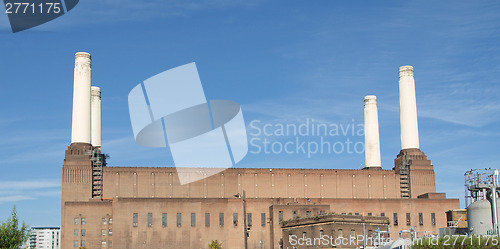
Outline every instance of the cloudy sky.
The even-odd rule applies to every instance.
[[[365,141],[363,136],[357,133],[363,121],[363,97],[370,94],[378,95],[382,160],[383,169],[392,169],[395,157],[400,151],[398,83],[398,66],[414,65],[419,119],[420,146],[435,166],[437,190],[463,202],[465,171],[472,168],[499,168],[500,109],[500,2],[492,1],[320,1],[150,0],[146,1],[118,0],[85,0],[60,18],[32,29],[12,34],[6,13],[0,13],[0,66],[2,93],[0,100],[0,220],[7,218],[13,205],[17,206],[21,218],[32,226],[59,226],[61,173],[65,150],[70,143],[74,52],[86,51],[92,54],[92,80],[102,91],[103,150],[110,155],[109,166],[174,166],[168,149],[141,147],[135,143],[129,119],[127,96],[132,88],[146,79],[165,70],[196,61],[207,99],[229,99],[241,103],[249,137],[260,147],[264,138],[275,144],[296,141],[297,136],[255,135],[267,123],[274,132],[279,125],[326,124],[348,132],[323,138],[331,144],[338,142],[344,145]],[[357,169],[364,165],[364,153],[350,152],[346,149],[337,153],[249,153],[236,167],[329,168]],[[310,134],[298,138],[306,142],[319,142],[321,137]],[[250,151],[257,151],[256,146],[250,146]]]

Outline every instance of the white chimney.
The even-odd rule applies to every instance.
[[[400,115],[401,137],[401,149],[419,148],[419,143],[418,126],[417,117],[416,96],[415,89],[414,72],[412,66],[403,66],[399,68],[399,83],[400,105]]]
[[[96,86],[92,86],[91,89],[91,140],[92,146],[97,147],[101,147],[101,92],[100,88]]]
[[[91,57],[89,53],[81,52],[75,54],[74,83],[73,102],[72,125],[71,143],[86,143],[90,144],[91,140]]]
[[[364,97],[364,121],[365,143],[365,160],[366,168],[370,168],[374,167],[379,168],[381,167],[380,144],[379,134],[378,113],[376,96],[372,95]]]

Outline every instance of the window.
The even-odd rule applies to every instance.
[[[106,236],[107,234],[107,230],[106,229],[102,229],[101,232],[102,236]]]
[[[167,213],[162,213],[162,225],[163,227],[167,227]]]
[[[81,236],[86,236],[86,231],[87,230],[83,229],[81,231]]]
[[[309,218],[311,217],[311,211],[306,211],[306,217]]]
[[[81,218],[81,224],[84,225],[86,224],[86,218]]]
[[[266,226],[266,221],[267,223],[266,218],[266,213],[261,213],[261,226],[264,227]]]
[[[356,233],[354,229],[351,229],[351,237],[356,237]]]
[[[236,226],[238,225],[238,213],[233,213],[233,225]]]
[[[423,213],[419,213],[419,225],[422,226],[423,226]]]
[[[380,216],[385,217],[385,213],[381,213]]]
[[[302,238],[307,238],[307,234],[308,233],[304,232],[303,231]]]
[[[79,220],[80,219],[76,218],[74,220],[74,225],[78,225],[79,224]]]
[[[74,229],[74,236],[78,236],[78,230],[76,229]]]
[[[137,227],[138,225],[138,215],[137,213],[133,213],[133,227]]]
[[[113,223],[113,219],[111,218],[109,218],[109,222],[107,222],[111,225]]]
[[[102,243],[101,241],[102,247],[107,247],[107,242],[106,241],[102,241]]]
[[[283,211],[279,211],[279,223],[282,223],[283,221]]]
[[[410,213],[406,213],[406,224],[407,226],[411,226],[411,217]]]
[[[436,220],[435,213],[431,213],[431,224],[434,226],[436,226]]]
[[[219,226],[222,226],[220,227],[224,226],[224,213],[219,213]]]
[[[325,215],[327,213],[324,211],[320,211],[320,215]]]
[[[320,238],[323,238],[324,234],[324,230],[322,228],[320,231]]]
[[[398,226],[398,214],[397,213],[393,213],[394,226]]]
[[[191,213],[191,225],[192,227],[196,226],[196,214],[195,213]]]
[[[338,237],[341,238],[343,237],[343,230],[342,229],[338,229]]]
[[[210,213],[205,213],[205,225],[206,227],[210,227]]]
[[[153,214],[152,213],[148,213],[148,227],[151,227],[153,223]]]
[[[112,247],[112,241],[108,241],[108,247]]]
[[[359,215],[359,213],[355,213],[355,215]]]
[[[294,220],[298,218],[297,211],[293,211],[293,218]]]
[[[112,236],[112,229],[109,229],[108,232],[108,236]]]
[[[368,213],[368,216],[372,216],[372,213]]]
[[[182,215],[181,213],[177,213],[177,219],[176,224],[177,222],[177,227],[181,227]]]
[[[247,213],[247,224],[248,226],[252,226],[252,213]]]
[[[72,247],[77,248],[79,247],[79,241],[74,241],[74,246]]]
[[[102,224],[105,225],[107,224],[107,219],[106,218],[102,218]]]
[[[86,246],[86,242],[82,240],[81,242],[81,246],[84,247]]]

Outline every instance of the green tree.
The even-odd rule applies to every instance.
[[[211,244],[209,244],[209,249],[222,249],[222,243],[219,243],[218,240],[212,240]]]
[[[6,221],[0,223],[0,248],[5,249],[18,249],[27,239],[29,231],[29,226],[24,223],[20,227],[17,215],[16,207],[14,205],[11,217]]]

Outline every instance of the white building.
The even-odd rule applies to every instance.
[[[31,249],[60,249],[60,238],[61,234],[60,231],[60,227],[32,227],[29,235],[26,248]]]

